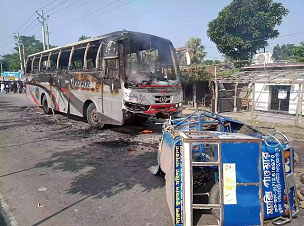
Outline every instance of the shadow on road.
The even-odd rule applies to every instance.
[[[156,152],[148,152],[136,154],[127,150],[131,142],[125,141],[106,140],[108,141],[97,142],[93,143],[86,147],[64,151],[62,152],[53,154],[49,160],[39,163],[34,167],[51,167],[52,169],[65,171],[76,172],[85,169],[89,166],[89,171],[76,177],[72,183],[68,192],[73,194],[90,195],[96,195],[95,198],[110,197],[122,191],[131,189],[136,185],[142,186],[147,191],[165,186],[162,178],[151,175],[146,169],[152,165],[155,164]]]
[[[64,208],[63,208],[51,215],[47,217],[32,225],[32,226],[36,226],[40,225],[50,219],[61,213],[70,208],[83,201],[89,198],[90,197],[92,196],[90,195],[87,196],[69,205]],[[1,223],[0,225],[1,226]]]

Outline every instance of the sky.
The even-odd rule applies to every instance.
[[[77,41],[81,35],[91,36],[92,37],[123,29],[148,33],[170,39],[173,43],[175,47],[182,47],[190,37],[200,37],[206,49],[208,59],[222,59],[222,54],[218,52],[215,44],[209,40],[206,33],[208,28],[208,22],[216,18],[218,13],[221,9],[229,4],[233,0],[0,0],[0,55],[11,53],[14,46],[13,33],[18,32],[24,35],[35,35],[37,39],[42,39],[41,30],[41,25],[38,21],[35,11],[43,9],[46,17],[48,14],[50,18],[46,21],[49,27],[50,35],[50,43],[54,45],[65,45]],[[283,23],[278,27],[281,37],[269,41],[268,51],[272,51],[273,47],[277,44],[298,44],[304,40],[304,15],[303,11],[304,5],[304,0],[275,0],[275,2],[281,2],[290,11],[288,16],[283,19]]]

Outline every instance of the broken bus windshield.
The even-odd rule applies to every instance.
[[[174,65],[175,62],[174,57],[174,53],[172,44],[166,41],[161,41],[157,40],[159,41],[154,43],[152,41],[148,42],[131,42],[129,50],[127,53],[126,64],[126,70],[127,82],[129,86],[152,85],[178,85],[179,82],[176,69],[178,65]]]

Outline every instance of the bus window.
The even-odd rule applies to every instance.
[[[57,66],[57,60],[59,52],[55,53],[52,53],[50,57],[50,60],[48,70],[51,71],[55,71]]]
[[[113,41],[110,41],[107,45],[104,53],[105,67],[105,78],[117,80],[119,79],[118,66],[119,63],[118,58],[118,43]]]
[[[78,70],[82,70],[84,65],[84,57],[85,49],[86,49],[84,46],[83,48],[79,48],[74,50],[71,63],[71,69]]]
[[[118,68],[118,59],[105,59],[106,74],[106,78],[117,80],[119,79]]]
[[[88,51],[87,56],[87,69],[93,70],[96,66],[96,59],[99,46],[99,43],[95,42],[97,43],[91,43],[91,45]]]
[[[35,56],[33,64],[31,65],[33,65],[32,72],[37,73],[39,72],[39,64],[40,56],[36,57]]]
[[[96,59],[95,66],[96,64],[96,69],[101,69],[102,71],[103,67],[103,52],[105,44],[104,42],[101,42],[98,47],[97,53],[96,55]]]
[[[31,72],[32,58],[28,58],[27,62],[26,63],[26,71],[27,75],[29,73],[31,73]]]
[[[70,52],[70,50],[66,51],[63,51],[60,56],[59,64],[59,68],[62,69],[67,69],[68,67]]]
[[[113,58],[118,57],[118,43],[113,41],[109,41],[106,46],[104,56],[106,58]]]
[[[47,55],[43,55],[41,60],[40,71],[46,71],[47,70],[48,60],[48,53]]]

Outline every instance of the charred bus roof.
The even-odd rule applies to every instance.
[[[172,45],[172,43],[170,40],[153,35],[139,32],[129,31],[123,30],[125,31],[118,31],[102,35],[84,40],[72,43],[64,46],[60,46],[50,49],[32,54],[28,56],[28,58],[36,56],[41,56],[39,55],[58,51],[62,49],[66,49],[70,48],[74,46],[82,46],[88,43],[92,42],[116,40],[120,40],[129,38],[135,42],[144,42],[148,43],[153,42],[158,42],[167,43],[168,45]]]

